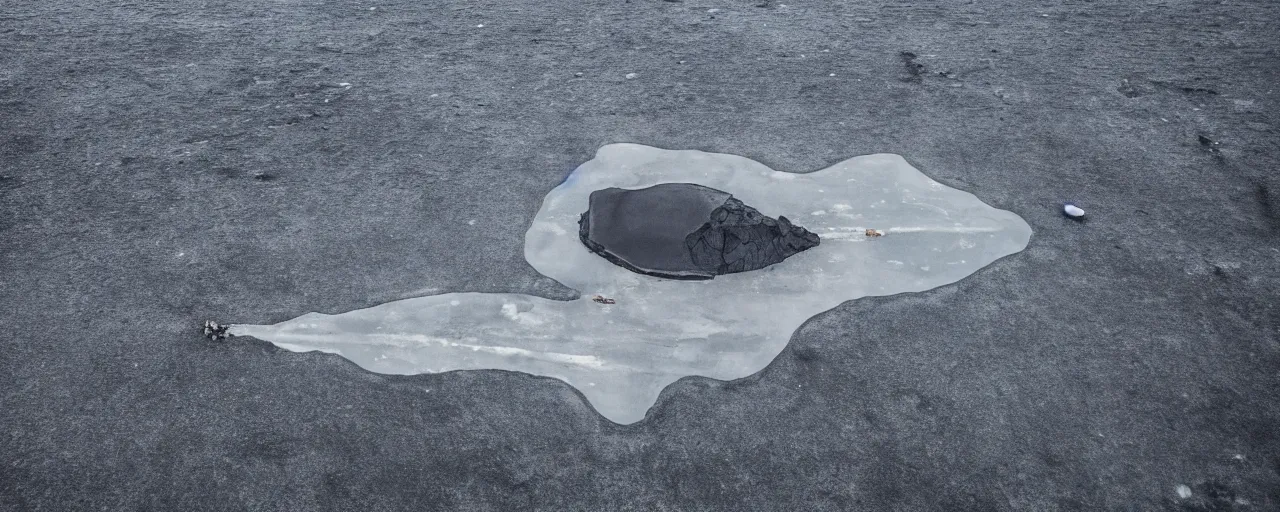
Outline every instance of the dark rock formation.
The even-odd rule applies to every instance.
[[[672,183],[636,190],[611,188],[591,193],[589,209],[580,218],[580,239],[593,252],[618,265],[638,273],[673,279],[710,279],[717,275],[761,269],[819,244],[819,236],[780,217],[776,220],[764,215],[725,192],[695,184]]]
[[[695,265],[717,275],[755,270],[780,262],[789,256],[819,245],[819,236],[801,227],[793,225],[784,215],[775,220],[734,198],[730,197],[723,205],[712,212],[710,221],[686,238],[686,243]]]

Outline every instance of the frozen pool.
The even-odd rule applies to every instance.
[[[957,281],[1002,257],[1024,249],[1032,231],[1016,214],[990,207],[971,194],[936,183],[895,154],[859,156],[808,174],[782,173],[745,157],[690,150],[666,150],[634,144],[605,145],[546,197],[525,236],[525,257],[536,270],[582,293],[579,300],[559,301],[518,294],[454,293],[407,299],[335,315],[311,313],[274,325],[232,325],[230,333],[256,337],[293,351],[317,350],[339,354],[372,371],[391,374],[414,374],[476,369],[503,369],[558,378],[578,388],[604,417],[622,424],[640,421],[665,386],[684,376],[697,375],[726,380],[745,377],[764,368],[784,347],[795,330],[810,317],[853,298],[926,290]],[[590,252],[578,239],[578,217],[587,209],[590,192],[609,187],[635,189],[671,182],[696,183],[728,192],[772,218],[782,214],[822,237],[821,245],[764,269],[699,281],[669,280],[632,273]],[[616,300],[611,306],[591,301],[596,294]],[[867,228],[878,229],[885,236],[867,237]]]

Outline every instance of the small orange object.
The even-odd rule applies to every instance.
[[[864,234],[869,237],[881,237],[884,233],[875,229],[867,228]]]
[[[616,304],[616,301],[614,299],[606,298],[600,295],[596,295],[592,300],[595,302],[602,304]]]

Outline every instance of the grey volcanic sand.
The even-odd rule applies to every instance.
[[[0,510],[537,510],[1273,510],[1280,506],[1280,249],[1280,42],[1278,1],[910,2],[417,1],[341,2],[108,2],[8,0],[0,4],[0,476]],[[645,421],[619,427],[596,413],[572,385],[502,370],[399,376],[372,373],[337,355],[289,352],[247,337],[215,344],[199,336],[204,319],[273,325],[309,311],[340,313],[416,296],[466,291],[572,299],[579,295],[538,273],[524,259],[526,227],[550,190],[601,147],[616,141],[742,155],[782,172],[817,171],[856,155],[899,153],[929,177],[1025,219],[1036,233],[1026,249],[953,284],[919,293],[858,299],[807,320],[765,370],[732,382],[689,377],[667,386]],[[1072,199],[1090,214],[1083,224],[1062,217],[1061,203]]]
[[[273,325],[231,325],[230,334],[253,336],[294,351],[317,350],[339,354],[374,372],[399,374],[434,373],[465,369],[505,369],[558,378],[576,387],[602,415],[620,424],[641,421],[664,387],[687,375],[736,380],[761,370],[783,349],[795,329],[814,315],[857,297],[921,291],[958,280],[995,260],[1025,248],[1031,228],[1017,215],[986,206],[971,194],[947,187],[923,175],[898,155],[871,155],[853,158],[808,175],[779,172],[744,157],[691,150],[673,151],[631,144],[607,145],[546,196],[525,237],[525,254],[530,266],[585,296],[570,302],[516,294],[453,293],[402,300],[338,315],[310,314]],[[579,240],[577,223],[593,192],[609,188],[639,189],[683,181],[731,192],[766,215],[799,218],[825,243],[762,270],[719,276],[709,281],[672,280],[634,273],[589,251]],[[605,307],[590,300],[596,293],[618,301]],[[865,229],[875,226],[887,236],[866,238]]]

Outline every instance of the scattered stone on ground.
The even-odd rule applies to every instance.
[[[1221,143],[1202,135],[1198,135],[1197,138],[1200,145],[1206,148],[1209,152],[1216,153],[1220,151],[1217,147]]]
[[[225,325],[221,325],[216,322],[208,319],[204,324],[204,328],[203,331],[205,336],[214,341],[226,340],[230,335],[227,331],[229,326]]]
[[[922,77],[926,72],[924,64],[916,62],[917,56],[914,52],[903,51],[899,53],[909,75],[903,81],[912,82],[918,82],[922,81]]]

